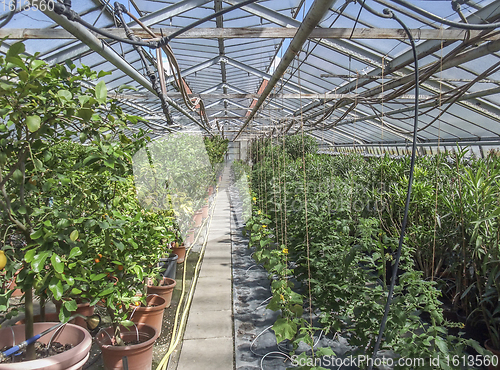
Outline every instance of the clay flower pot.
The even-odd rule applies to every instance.
[[[200,227],[202,223],[202,211],[200,210],[193,215],[194,227]]]
[[[71,315],[78,314],[80,314],[84,316],[90,316],[94,314],[94,306],[89,306],[91,305],[87,302],[83,303],[78,303],[77,305],[77,309],[76,311],[71,313]],[[78,317],[70,321],[70,323],[80,326],[86,329],[87,329],[87,325],[86,320],[80,317]],[[57,301],[55,302],[54,302],[56,306],[56,312],[58,316],[62,305],[62,301]],[[59,319],[56,320],[59,321]]]
[[[188,234],[186,238],[187,239],[186,242],[189,246],[190,245],[194,242],[194,229],[193,231],[192,229],[188,231]]]
[[[202,218],[205,219],[208,217],[209,213],[209,209],[208,204],[207,204],[202,207]]]
[[[124,342],[133,342],[138,340],[141,343],[123,346],[116,346],[112,345],[112,339],[114,331],[112,327],[101,330],[96,336],[96,340],[99,345],[102,353],[105,370],[123,370],[123,357],[127,355],[128,365],[128,369],[139,370],[152,370],[153,344],[158,336],[156,329],[148,325],[140,323],[135,326],[128,328],[121,326],[121,337]]]
[[[148,306],[146,307],[139,306],[137,307],[132,306],[130,315],[129,319],[133,322],[137,324],[146,324],[152,327],[157,331],[156,335],[159,336],[161,332],[162,328],[164,310],[168,304],[165,299],[157,295],[148,295],[146,299]]]
[[[77,370],[81,369],[88,359],[92,341],[90,334],[84,329],[79,326],[71,324],[67,324],[54,336],[53,340],[65,344],[72,344],[74,348],[50,357],[16,363],[4,363],[0,364],[0,370],[36,370],[40,369],[51,370],[58,370],[62,369],[71,370]],[[0,330],[0,348],[13,345],[13,332],[15,339],[15,345],[25,340],[25,329],[24,325],[16,325],[11,327],[7,327]],[[57,322],[50,322],[46,323],[34,323],[34,333],[39,333],[57,324]],[[51,338],[53,333],[40,337],[39,342],[47,344]]]
[[[176,285],[176,280],[166,277],[164,277],[160,285],[151,285],[150,281],[147,287],[147,295],[154,294],[163,298],[166,302],[166,308],[170,307],[173,291]]]
[[[495,349],[491,347],[491,342],[489,339],[485,341],[485,348],[491,352],[499,359],[500,359],[500,349]],[[489,370],[500,370],[500,361],[496,366],[491,364],[488,367]]]
[[[41,319],[41,315],[34,315],[33,320],[35,323],[44,322],[59,322],[59,318],[58,313],[54,312],[50,312],[52,313],[46,313],[45,315],[45,319],[43,322]],[[25,324],[25,319],[22,319],[18,321],[13,325],[21,325]]]
[[[177,262],[178,264],[184,262],[186,253],[186,246],[182,244],[179,247],[179,245],[176,247],[172,247],[172,252],[178,256]]]

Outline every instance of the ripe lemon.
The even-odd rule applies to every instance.
[[[6,265],[7,261],[7,259],[3,250],[0,250],[0,270],[3,270]]]

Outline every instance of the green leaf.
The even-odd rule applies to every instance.
[[[64,264],[61,260],[59,256],[55,253],[53,253],[51,257],[51,261],[52,265],[53,266],[55,271],[59,273],[63,273],[64,271]]]
[[[27,263],[31,263],[32,262],[34,257],[36,253],[36,251],[35,249],[31,249],[26,252],[24,258]]]
[[[100,297],[106,296],[112,293],[115,289],[114,287],[110,287],[112,288],[108,288],[98,294],[99,298]]]
[[[36,240],[40,238],[43,234],[44,236],[44,231],[42,228],[38,230],[32,234],[30,236],[32,240]]]
[[[100,155],[96,155],[94,154],[89,156],[83,161],[83,165],[89,165],[101,159],[102,157]]]
[[[72,312],[76,311],[78,307],[76,302],[75,300],[71,300],[69,301],[65,301],[64,304],[63,304],[67,311]]]
[[[35,159],[33,160],[35,168],[40,171],[43,171],[44,169],[43,163],[38,159],[37,158],[33,158]]]
[[[73,258],[82,254],[82,253],[79,247],[74,247],[70,252],[70,253],[68,257],[68,259],[69,259]]]
[[[73,96],[70,91],[66,90],[59,90],[57,94],[61,100],[62,101],[68,101],[72,100]]]
[[[107,88],[104,81],[100,81],[96,86],[95,88],[95,92],[96,100],[100,103],[102,104],[106,102],[107,96]]]
[[[26,207],[24,206],[20,206],[18,210],[18,213],[22,215],[25,215],[27,211]]]
[[[64,290],[61,281],[55,277],[53,277],[50,282],[49,284],[49,288],[53,294],[55,299],[59,301],[62,297]]]
[[[284,318],[279,318],[274,324],[272,328],[276,335],[277,341],[279,343],[286,339],[292,340],[295,335],[297,331],[297,326],[295,322],[289,320]]]
[[[22,183],[23,179],[23,174],[20,169],[16,169],[13,174],[12,177],[16,183],[17,182],[18,184]]]
[[[9,50],[8,50],[6,55],[9,56],[17,56],[25,52],[25,45],[21,42],[17,42],[9,47]]]
[[[79,234],[78,230],[73,230],[70,235],[70,240],[74,242],[75,241],[78,239]]]
[[[31,116],[26,117],[26,124],[30,132],[36,132],[40,127],[41,122],[41,118],[39,116],[35,115]]]
[[[437,336],[436,335],[435,342],[437,346],[443,354],[448,355],[448,346],[447,344],[441,337]]]
[[[101,273],[101,274],[93,275],[92,274],[90,278],[93,282],[94,281],[100,280],[107,276],[107,274]]]
[[[41,271],[45,266],[46,259],[49,257],[50,252],[46,251],[43,252],[35,256],[32,261],[31,264],[33,271],[37,273]]]
[[[121,320],[121,325],[123,325],[125,327],[129,327],[134,325],[134,323],[130,320],[123,320],[122,322]]]

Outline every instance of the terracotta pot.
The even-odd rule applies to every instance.
[[[41,315],[34,315],[34,317],[33,318],[35,323],[44,322],[59,322],[59,318],[58,313],[54,312],[50,313],[46,313],[45,315],[45,319],[43,322],[41,319]],[[21,325],[25,324],[25,319],[22,319],[18,321],[13,325]]]
[[[77,370],[81,369],[88,359],[92,341],[90,334],[84,329],[76,325],[68,324],[55,335],[53,340],[65,344],[71,344],[75,346],[72,349],[56,355],[41,359],[9,364],[0,364],[0,370],[37,370],[41,369],[50,370],[59,370],[63,369],[70,370]],[[7,327],[0,330],[0,348],[13,345],[12,331],[14,334],[16,344],[25,340],[25,329],[24,325],[16,325],[11,327]],[[39,333],[57,324],[57,322],[48,322],[44,323],[34,323],[34,333]],[[40,337],[38,341],[47,344],[51,338],[53,333]]]
[[[121,326],[121,338],[126,342],[131,342],[137,340],[138,334],[140,343],[126,346],[115,346],[111,345],[111,341],[114,331],[112,327],[101,330],[96,336],[96,340],[100,347],[102,352],[104,367],[107,370],[123,370],[123,364],[122,358],[127,355],[128,365],[128,369],[132,370],[152,370],[153,344],[158,336],[156,329],[148,325],[142,323],[128,328]]]
[[[167,303],[165,299],[157,295],[148,295],[146,302],[148,303],[148,307],[131,307],[131,311],[129,319],[133,322],[137,324],[146,324],[154,328],[157,332],[157,336],[159,336],[161,332],[162,328],[164,310],[166,307]]]
[[[500,359],[500,349],[493,349],[491,346],[491,342],[489,339],[485,341],[485,348],[491,352],[496,356],[499,361]],[[500,370],[500,362],[498,362],[496,366],[495,366],[491,364],[488,367],[489,370]],[[490,360],[492,359],[491,357]]]
[[[186,242],[189,246],[190,245],[194,242],[194,230],[190,230],[189,229],[188,234],[186,238],[187,239]]]
[[[209,209],[208,204],[202,207],[202,218],[205,219],[208,217],[209,213]]]
[[[173,291],[176,285],[176,280],[166,277],[164,277],[160,285],[147,285],[147,294],[155,294],[165,299],[167,308],[170,307]]]
[[[178,264],[184,262],[186,253],[186,246],[184,245],[180,245],[180,246],[172,248],[173,253],[177,255],[178,257],[177,262]]]
[[[94,306],[89,306],[91,305],[87,302],[83,303],[78,303],[77,305],[77,309],[76,311],[71,313],[71,315],[76,314],[80,314],[84,316],[90,316],[94,314]],[[74,319],[69,322],[72,323],[76,325],[78,325],[86,329],[87,329],[87,325],[85,319],[81,318],[82,317],[78,317]],[[61,301],[58,301],[54,302],[56,306],[56,312],[58,316],[59,314],[62,303]],[[59,319],[56,320],[59,321]]]
[[[200,227],[202,223],[202,210],[198,211],[193,215],[194,227]]]

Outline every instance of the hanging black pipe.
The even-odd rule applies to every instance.
[[[387,322],[396,282],[398,269],[401,257],[404,239],[408,218],[409,209],[411,197],[417,148],[418,117],[419,113],[419,74],[418,59],[416,47],[412,34],[406,25],[388,8],[384,9],[384,14],[379,13],[367,5],[364,0],[360,0],[360,5],[372,13],[383,18],[391,18],[397,21],[405,31],[409,39],[412,49],[414,61],[415,100],[414,105],[414,122],[412,142],[412,150],[408,183],[407,193],[403,218],[401,228],[398,247],[392,272],[392,276],[387,299],[382,320],[380,326],[378,336],[375,344],[371,362],[368,367],[368,370],[372,370],[375,359],[380,346]]]
[[[146,73],[151,82],[152,88],[154,89],[160,100],[163,112],[169,125],[173,125],[173,121],[169,111],[168,105],[163,94],[161,87],[158,82],[156,74],[149,64],[146,58],[144,50],[141,46],[134,44],[133,46],[139,55],[146,69]],[[124,20],[123,13],[127,11],[123,5],[115,1],[115,12],[119,18],[125,30],[127,37],[131,40],[136,41],[140,40],[133,32]]]

